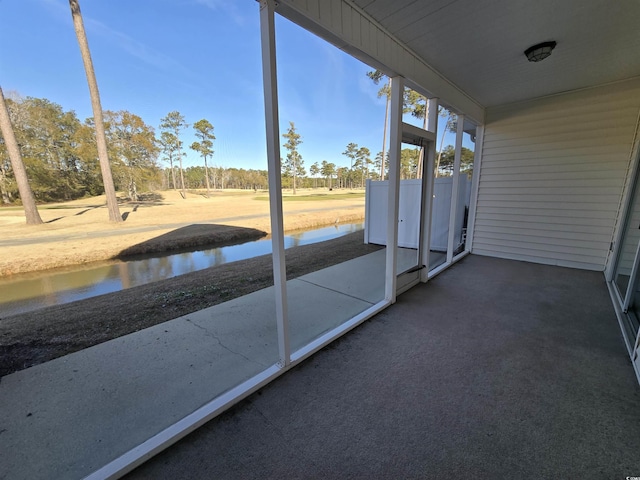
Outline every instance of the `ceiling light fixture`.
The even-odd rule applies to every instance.
[[[552,51],[556,46],[556,41],[550,41],[537,44],[526,49],[524,53],[530,62],[538,62],[546,58],[551,55]]]

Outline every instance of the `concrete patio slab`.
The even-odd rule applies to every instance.
[[[231,388],[272,366],[279,360],[276,329],[274,291],[272,287],[254,293],[3,377],[0,383],[0,479],[41,479],[82,478],[141,443]],[[291,346],[294,351],[371,306],[370,295],[360,299],[355,291],[346,293],[301,279],[288,281]],[[379,259],[362,257],[327,269],[320,275],[324,280],[349,278],[363,286],[371,280],[382,281],[379,274],[366,267],[368,263],[379,264]]]
[[[352,260],[331,268],[321,270],[299,277],[300,280],[328,289],[340,292],[358,299],[362,299],[374,304],[384,299],[385,281],[384,277],[386,257],[386,248]],[[404,248],[398,248],[397,273],[403,272],[416,264],[416,250]]]
[[[256,479],[309,478],[338,479],[446,479],[450,478],[623,479],[640,473],[640,390],[627,353],[602,273],[470,255],[426,284],[418,285],[399,297],[398,302],[371,319],[128,475],[126,480],[216,478]]]

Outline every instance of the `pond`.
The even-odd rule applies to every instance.
[[[17,275],[0,279],[0,318],[31,311],[47,306],[57,305],[137,286],[236,261],[271,253],[272,241],[268,238],[236,245],[176,254],[170,254],[137,260],[113,262]],[[285,248],[310,244],[325,241],[362,230],[364,225],[360,223],[354,224],[342,224],[311,230],[288,233],[285,237]]]

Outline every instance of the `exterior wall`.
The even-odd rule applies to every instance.
[[[618,219],[622,196],[629,169],[640,110],[640,78],[629,81],[526,102],[487,109],[472,253],[484,255],[593,270],[604,270]]]

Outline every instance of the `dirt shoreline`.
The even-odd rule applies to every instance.
[[[273,281],[271,255],[263,255],[132,288],[71,303],[44,308],[39,310],[0,319],[0,377],[103,342],[239,297],[272,285]],[[291,248],[286,251],[287,278],[290,279],[379,250],[381,246],[364,244],[364,235],[362,231],[324,242]]]

